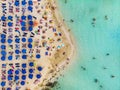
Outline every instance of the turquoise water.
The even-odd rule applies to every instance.
[[[61,11],[63,16],[65,19],[67,24],[71,29],[77,44],[77,58],[74,63],[71,64],[69,68],[67,68],[65,72],[65,76],[60,78],[59,80],[60,88],[58,89],[54,88],[54,90],[120,90],[120,0],[67,0],[67,2],[65,5],[65,0],[57,0]],[[95,18],[94,25],[90,24],[93,22],[93,18]],[[70,18],[74,20],[74,23],[70,22]],[[82,69],[86,68],[85,69],[85,70]]]

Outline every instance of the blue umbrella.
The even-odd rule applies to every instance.
[[[32,40],[34,39],[30,38],[29,37],[28,42],[32,43],[34,41]]]
[[[26,38],[22,38],[22,42],[26,42]]]
[[[31,31],[33,30],[33,26],[29,26],[28,30],[29,28],[29,31]]]
[[[21,30],[24,31],[26,30],[26,27],[21,27]]]
[[[1,45],[1,49],[6,49],[6,46],[5,45]]]
[[[19,70],[17,70],[16,69],[15,74],[19,74]]]
[[[1,43],[5,43],[7,41],[5,39],[1,39]]]
[[[43,68],[40,66],[38,68],[39,71],[42,71]]]
[[[32,67],[34,64],[33,62],[30,62],[29,65],[30,66]]]
[[[2,21],[5,21],[6,19],[5,15],[4,17],[3,15],[1,18]]]
[[[8,60],[12,60],[13,57],[12,56],[8,56]]]
[[[1,38],[6,38],[6,35],[5,34],[1,34]]]
[[[26,68],[26,63],[23,63],[22,66],[22,68]]]
[[[26,76],[24,75],[22,75],[22,79],[25,80],[26,80]]]
[[[16,38],[15,41],[17,43],[21,42],[20,41],[20,38]]]
[[[15,6],[19,6],[19,1],[15,1],[14,5],[15,3]]]
[[[1,59],[3,61],[5,61],[5,56],[2,56]]]
[[[29,48],[32,48],[32,44],[30,42],[28,45]]]
[[[8,19],[11,20],[14,18],[12,16],[8,16]]]
[[[33,74],[29,74],[29,78],[32,79],[33,78]]]
[[[21,16],[22,21],[23,20],[26,20],[26,16],[22,15],[24,16]]]
[[[15,76],[15,81],[18,80],[19,80],[19,76]]]
[[[21,26],[25,26],[26,24],[26,22],[22,21],[21,24]]]
[[[12,22],[8,22],[8,26],[10,27],[14,24]]]
[[[27,55],[22,55],[22,59],[27,59]]]
[[[32,15],[28,15],[28,20],[32,20]]]
[[[26,49],[22,49],[22,53],[26,53]]]
[[[13,90],[11,88],[7,88],[7,90]]]
[[[41,57],[39,53],[38,55],[37,53],[36,58],[40,58]]]
[[[22,1],[22,5],[24,5],[28,3],[24,0]]]
[[[12,43],[13,40],[11,39],[6,40],[9,42],[7,43]]]
[[[28,6],[28,10],[32,12],[33,8],[32,6]]]
[[[2,56],[3,55],[6,55],[6,51],[1,51]]]
[[[33,5],[33,1],[28,1],[29,6],[30,5]]]
[[[6,84],[6,82],[2,81],[1,84],[1,85],[3,88]]]
[[[33,73],[33,69],[29,69],[29,72],[32,73]]]
[[[25,81],[21,81],[21,85],[25,85]]]
[[[8,81],[13,79],[12,78],[11,76],[8,76]]]
[[[29,25],[33,26],[31,25],[33,25],[33,21],[29,21]]]
[[[22,73],[25,74],[26,74],[26,70],[24,69],[22,69]]]
[[[10,70],[12,69],[8,70],[8,74],[12,74],[12,70]]]
[[[38,79],[42,77],[40,76],[42,75],[38,74],[36,76]]]
[[[15,50],[15,53],[18,54],[21,52],[19,50]]]

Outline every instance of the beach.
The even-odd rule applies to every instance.
[[[72,35],[70,32],[69,28],[65,25],[64,21],[61,17],[59,10],[57,9],[57,5],[55,1],[53,0],[36,0],[32,1],[28,0],[29,1],[23,0],[24,1],[15,0],[17,1],[9,0],[3,0],[5,1],[1,1],[0,5],[1,5],[3,11],[0,14],[1,19],[0,22],[1,32],[0,30],[1,40],[1,55],[2,53],[0,64],[1,68],[0,70],[2,79],[0,79],[1,83],[1,85],[0,89],[3,90],[15,90],[13,89],[20,90],[46,90],[46,88],[51,89],[57,81],[58,77],[62,74],[61,73],[70,62],[74,56],[75,52],[74,40]]]

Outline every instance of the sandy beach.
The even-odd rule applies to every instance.
[[[22,5],[17,8],[17,7],[19,3],[12,0],[10,0],[8,5],[8,1],[4,1],[0,3],[2,7],[2,3],[6,3],[6,8],[10,8],[9,4],[10,5],[14,5],[15,2],[15,7],[13,7],[13,12],[9,13],[6,11],[9,14],[5,14],[4,18],[1,19],[5,19],[5,15],[7,17],[13,16],[13,18],[10,23],[9,20],[1,20],[1,29],[2,29],[0,33],[2,35],[5,30],[13,28],[14,30],[4,35],[5,36],[6,36],[8,40],[11,35],[15,41],[15,42],[10,39],[8,43],[4,41],[4,45],[9,48],[6,48],[5,50],[7,54],[3,57],[1,57],[1,67],[5,64],[7,68],[1,68],[1,76],[2,77],[6,75],[6,78],[9,74],[9,73],[7,74],[2,71],[8,72],[7,71],[12,70],[12,73],[10,71],[10,76],[12,74],[14,78],[15,77],[17,77],[15,71],[20,70],[24,71],[17,76],[18,77],[23,77],[23,72],[27,71],[24,75],[25,76],[30,76],[29,72],[31,73],[33,69],[33,76],[37,76],[31,79],[31,77],[24,79],[26,80],[19,79],[21,80],[16,80],[12,79],[11,81],[7,80],[3,80],[1,79],[1,83],[2,87],[0,88],[1,90],[5,90],[10,87],[11,89],[8,90],[13,90],[17,88],[17,90],[48,90],[52,87],[53,87],[56,81],[56,78],[60,76],[60,71],[62,71],[72,59],[74,57],[75,53],[75,45],[74,40],[70,32],[68,27],[65,24],[61,16],[55,0],[43,0],[39,1],[36,0],[32,2],[28,2],[31,6],[27,5],[23,7]],[[25,19],[25,15],[32,16],[34,20],[31,21],[27,20],[26,21],[19,18],[19,17],[23,16],[23,19]],[[23,67],[16,67],[17,65],[15,64],[23,65],[24,62],[27,66],[25,70]],[[3,26],[2,23],[6,23],[7,21],[8,25],[9,26]],[[16,46],[20,47],[19,50],[16,50]],[[13,58],[10,58],[9,54],[13,55]],[[26,10],[26,6],[28,6],[29,11]],[[24,42],[25,39],[28,39],[28,42]],[[42,67],[42,70],[38,69],[38,67]],[[2,17],[3,13],[2,11],[0,17]],[[9,58],[4,59],[6,55]],[[21,3],[25,5],[25,1]],[[24,53],[25,52],[26,49],[26,53],[22,55],[22,52]],[[19,42],[19,39],[23,41]],[[33,10],[30,9],[33,7]],[[25,46],[28,45],[28,48]],[[32,64],[34,65],[32,67],[31,63]],[[32,31],[30,31],[31,29],[32,27]],[[12,83],[11,85],[8,83]],[[9,46],[14,45],[11,47]],[[23,52],[23,48],[24,50],[24,52]],[[18,13],[13,13],[16,12]],[[14,23],[16,22],[17,24]],[[26,83],[25,85],[23,84]]]

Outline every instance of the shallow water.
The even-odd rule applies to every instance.
[[[71,29],[77,44],[77,58],[74,63],[71,64],[69,68],[67,68],[65,72],[65,76],[60,78],[59,81],[59,85],[53,89],[56,90],[120,90],[120,0],[67,0],[67,2],[65,5],[65,0],[57,0],[61,11],[63,16],[65,19],[67,24]],[[73,21],[75,22],[70,22],[71,19],[75,20]],[[95,23],[96,24],[91,24],[91,23]],[[60,87],[59,89],[55,88]],[[95,18],[94,20],[92,19]]]

